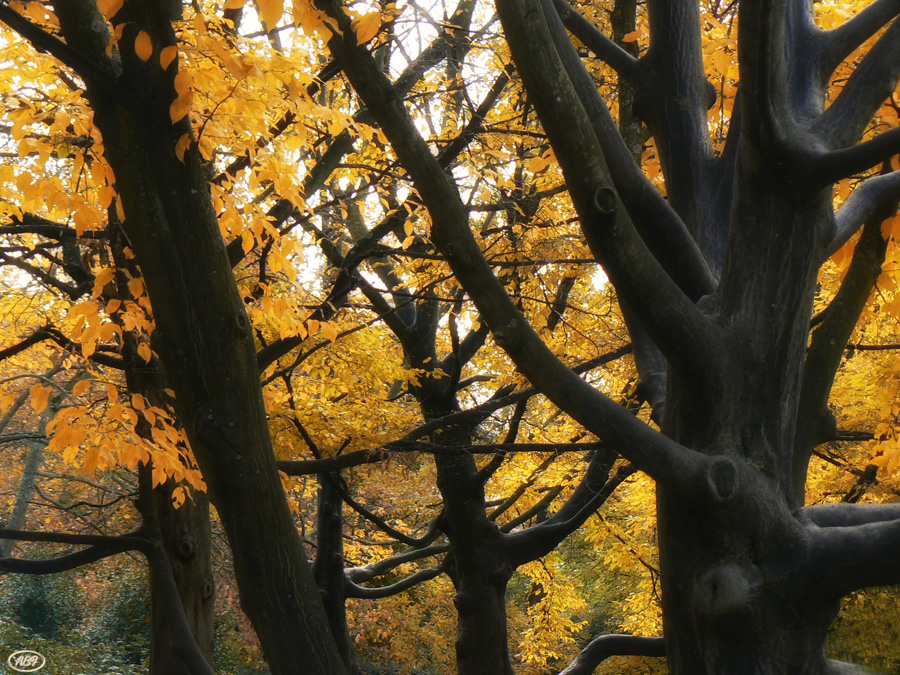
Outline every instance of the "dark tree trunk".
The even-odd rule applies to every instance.
[[[330,629],[349,674],[354,675],[360,673],[346,618],[346,597],[343,546],[343,500],[333,481],[341,480],[338,474],[319,474],[318,479],[319,488],[317,513],[316,556],[312,571],[321,594]]]
[[[211,558],[211,534],[208,498],[205,493],[193,491],[188,499],[178,508],[173,505],[172,492],[176,486],[172,480],[154,489],[154,504],[159,522],[163,545],[178,592],[187,622],[201,652],[209,664],[213,664],[214,610],[215,590]],[[160,595],[151,591],[151,675],[189,675],[188,667],[169,648],[171,640],[167,633],[173,629]]]
[[[512,674],[508,645],[506,610],[506,587],[513,570],[503,557],[501,535],[495,523],[486,517],[483,485],[477,478],[477,467],[472,456],[453,457],[437,455],[438,486],[443,497],[444,511],[442,518],[451,547],[448,559],[448,573],[455,587],[454,601],[458,623],[456,645],[457,668],[460,675],[480,675],[484,673]],[[455,445],[469,444],[467,430],[449,430],[440,436],[440,442]]]

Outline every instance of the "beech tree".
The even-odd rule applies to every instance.
[[[274,673],[340,673],[355,666],[342,613],[345,594],[379,594],[356,584],[395,564],[341,571],[340,502],[352,502],[326,474],[376,457],[362,448],[347,454],[332,430],[321,430],[333,454],[292,472],[320,474],[319,557],[313,575],[277,471],[273,410],[262,388],[282,376],[293,406],[292,370],[313,352],[291,353],[308,338],[339,339],[338,313],[358,289],[395,334],[410,371],[405,382],[433,443],[445,511],[413,545],[425,546],[439,529],[448,534],[450,555],[441,566],[454,580],[459,617],[458,668],[462,672],[511,672],[502,601],[513,568],[551,550],[636,467],[656,481],[664,638],[600,635],[566,671],[587,673],[607,654],[666,654],[672,673],[852,673],[823,657],[822,645],[841,598],[856,589],[900,581],[892,561],[900,545],[900,509],[893,505],[805,505],[810,458],[822,442],[844,438],[828,403],[845,348],[879,276],[900,191],[895,91],[900,73],[900,3],[877,0],[834,28],[805,0],[697,3],[686,0],[568,4],[563,0],[462,1],[438,20],[414,5],[296,0],[286,26],[282,0],[257,0],[257,15],[274,55],[257,59],[237,46],[243,2],[193,4],[189,18],[178,1],[70,0],[54,3],[0,3],[0,20],[32,44],[45,68],[33,81],[56,84],[45,108],[22,103],[9,128],[21,164],[0,177],[20,192],[4,210],[6,234],[19,238],[3,260],[75,302],[73,338],[49,329],[22,342],[51,339],[99,364],[115,351],[130,359],[129,384],[145,432],[167,449],[181,424],[214,506],[231,543],[242,602]],[[485,409],[454,425],[463,367],[483,343],[499,346],[531,384],[601,442],[571,499],[534,528],[498,527],[485,511],[485,483],[505,460],[501,452],[479,466],[470,446]],[[560,259],[540,266],[600,265],[622,308],[649,417],[612,399],[603,377],[587,379],[585,359],[565,356],[552,335],[575,282],[564,273],[545,287],[551,320],[487,260],[497,248],[486,213],[494,209],[506,234],[504,256],[541,240],[540,215],[552,212]],[[307,225],[337,271],[327,296],[304,321],[294,317],[272,276],[281,272],[303,293],[284,234]],[[145,519],[155,520],[148,487],[186,470],[165,451],[126,445],[115,450],[125,465],[152,458],[157,476],[142,470]],[[411,56],[397,29],[404,10],[438,36]],[[489,131],[524,138],[513,161],[491,165],[465,150],[477,136],[482,157],[511,156],[491,143]],[[48,177],[44,195],[30,162],[61,161],[76,149],[65,189]],[[282,54],[299,25],[307,42],[331,54],[300,63]],[[819,293],[819,274],[855,246],[835,293]],[[312,222],[330,209],[342,214],[348,230],[331,242]],[[312,199],[350,153],[365,173],[333,180],[328,201]],[[894,424],[880,428],[879,464],[897,466]],[[418,255],[437,267],[419,276],[387,263]],[[181,662],[191,672],[208,672],[203,655],[187,640]],[[419,86],[428,71],[447,60],[440,90]],[[322,389],[320,404],[336,406],[347,392]],[[411,448],[387,442],[386,428],[370,434],[387,451]],[[66,221],[72,211],[73,228],[31,213],[30,207]],[[28,125],[47,127],[49,142],[25,132]],[[440,96],[449,101],[438,116],[428,106]],[[315,454],[319,441],[304,430],[300,435]],[[385,208],[367,206],[369,186]],[[487,119],[502,93],[508,105]],[[610,474],[616,453],[629,462]],[[116,243],[110,263],[102,237]],[[326,86],[340,75],[353,87]],[[390,234],[400,249],[378,244]],[[506,433],[514,441],[517,410]],[[104,291],[115,280],[122,297]],[[374,211],[381,222],[360,225]]]

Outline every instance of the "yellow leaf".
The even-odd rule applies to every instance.
[[[183,163],[185,154],[190,145],[191,140],[189,134],[183,134],[177,142],[174,150],[177,157]]]
[[[174,86],[175,90],[178,95],[170,106],[170,117],[173,123],[176,123],[185,117],[190,111],[192,104],[193,94],[192,87],[192,77],[189,71],[185,70],[180,70],[174,79]]]
[[[312,319],[306,322],[307,334],[311,336],[318,332],[320,326],[320,322]]]
[[[284,0],[258,0],[259,19],[270,30],[276,26],[283,13]]]
[[[74,386],[72,390],[72,395],[77,397],[82,395],[87,392],[90,388],[91,384],[88,380],[79,380]]]
[[[252,249],[255,243],[255,239],[251,231],[246,230],[241,234],[242,246],[243,251],[246,255]]]
[[[38,383],[36,383],[29,388],[31,406],[36,413],[41,413],[47,406],[51,389],[43,386]]]
[[[150,35],[145,31],[140,31],[135,39],[134,47],[136,55],[143,61],[148,61],[153,52],[153,47]]]
[[[133,298],[139,298],[143,294],[144,286],[143,281],[139,278],[133,278],[128,283],[128,287],[131,294]]]
[[[106,18],[110,18],[114,17],[124,4],[124,0],[98,0],[97,6],[100,11]]]
[[[329,322],[325,322],[321,324],[321,331],[323,336],[331,342],[335,342],[338,336],[338,331],[337,326],[333,323]]]
[[[108,268],[103,268],[96,274],[93,289],[92,297],[96,299],[102,294],[104,287],[112,281],[115,275],[115,269],[106,267]]]
[[[224,5],[224,9],[235,9],[243,7],[246,4],[247,0],[226,0]]]
[[[407,249],[413,244],[415,240],[415,236],[409,236],[404,239],[402,246],[403,250]]]
[[[146,408],[146,404],[145,400],[143,396],[139,394],[132,394],[131,398],[131,402],[132,406],[135,410],[143,410]]]
[[[147,363],[151,362],[152,355],[152,351],[150,347],[145,341],[139,344],[137,351],[140,357]]]
[[[173,490],[172,497],[172,502],[176,509],[180,508],[184,504],[186,497],[186,492],[184,487],[178,487]]]
[[[357,44],[361,45],[366,43],[376,36],[380,28],[382,20],[380,12],[372,12],[363,16],[356,20],[352,24],[357,36]]]
[[[640,30],[636,30],[623,36],[622,41],[628,43],[636,41],[640,36]]]
[[[525,162],[525,166],[530,172],[537,173],[542,171],[551,163],[548,157],[539,156],[530,159]]]
[[[121,300],[117,299],[112,299],[107,303],[106,308],[106,313],[111,314],[115,313],[121,306]]]
[[[177,46],[170,45],[162,49],[159,58],[160,65],[163,70],[167,70],[169,66],[177,57]]]
[[[118,390],[115,386],[111,384],[107,384],[106,387],[107,393],[107,397],[110,404],[115,404],[117,400],[118,396]]]

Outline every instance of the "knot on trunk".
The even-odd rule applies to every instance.
[[[753,595],[754,588],[758,583],[750,576],[755,576],[743,567],[733,563],[724,563],[713,567],[701,574],[694,582],[693,599],[694,608],[700,613],[714,615],[719,615],[734,612],[747,607]]]
[[[707,479],[709,488],[712,496],[716,501],[723,502],[730,500],[737,491],[739,481],[737,468],[735,464],[731,459],[725,458],[718,458],[712,462],[707,471]]]

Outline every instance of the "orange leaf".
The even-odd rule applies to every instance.
[[[365,44],[376,36],[381,26],[382,18],[380,12],[372,12],[361,17],[353,22],[353,27],[356,32],[358,45]]]
[[[170,64],[176,59],[178,54],[176,46],[169,45],[161,50],[159,58],[160,65],[163,70],[167,70]]]
[[[136,55],[143,61],[148,61],[153,52],[153,47],[150,35],[144,31],[140,31],[135,39],[134,47]]]
[[[632,42],[637,41],[640,36],[640,30],[636,30],[623,36],[622,41],[628,43]]]
[[[284,0],[258,0],[259,19],[270,30],[276,26],[284,11]]]
[[[139,344],[137,351],[140,357],[147,363],[151,362],[152,355],[152,351],[150,347],[145,341]]]
[[[143,294],[144,286],[143,281],[139,278],[133,278],[128,283],[128,287],[131,294],[133,298],[139,298]]]
[[[43,386],[38,383],[36,383],[29,388],[30,398],[30,403],[35,413],[41,413],[47,406],[51,389]]]
[[[174,149],[176,155],[179,161],[183,162],[185,154],[190,145],[191,140],[189,134],[183,134],[178,140]]]
[[[107,18],[113,18],[123,5],[125,0],[98,0],[97,4],[99,11]]]
[[[330,322],[325,322],[321,324],[321,331],[323,336],[331,342],[335,342],[338,336],[338,329],[336,325]]]

